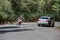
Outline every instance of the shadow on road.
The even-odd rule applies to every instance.
[[[3,34],[9,32],[16,32],[27,31],[32,31],[36,29],[15,29],[13,30],[0,30],[0,34]]]
[[[4,29],[13,28],[21,28],[18,26],[3,26],[5,27],[0,27],[0,29]]]
[[[37,26],[40,27],[49,27],[52,28],[50,26],[46,26],[42,25],[44,26]],[[55,26],[54,25],[54,27],[55,27]]]

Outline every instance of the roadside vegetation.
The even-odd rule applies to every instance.
[[[19,16],[22,15],[24,16],[26,22],[32,21],[33,22],[37,21],[37,19],[41,16],[45,15],[53,17],[54,20],[56,21],[60,21],[60,17],[59,19],[60,15],[60,12],[59,14],[60,10],[60,0],[0,0],[0,23],[12,22],[16,21]]]
[[[59,29],[57,30],[60,30],[60,26],[55,28]]]

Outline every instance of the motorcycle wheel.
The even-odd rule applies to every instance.
[[[21,22],[19,22],[18,25],[21,25]]]

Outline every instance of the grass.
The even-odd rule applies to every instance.
[[[59,26],[55,28],[59,29],[57,30],[60,30],[60,26]]]

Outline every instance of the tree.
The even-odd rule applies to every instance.
[[[11,6],[11,3],[7,0],[0,0],[0,20],[3,22],[7,21],[9,15],[10,17],[13,13]],[[11,15],[10,16],[10,14],[11,14]]]

